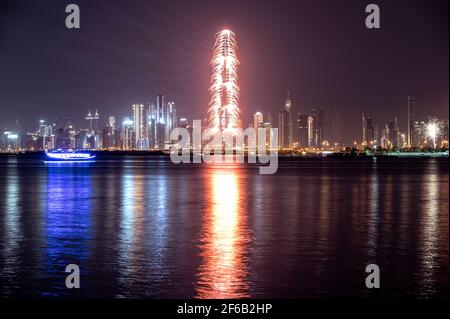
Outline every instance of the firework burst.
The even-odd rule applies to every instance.
[[[210,97],[209,109],[208,113],[209,117],[209,122],[208,124],[210,128],[219,130],[224,134],[227,130],[232,131],[240,126],[238,101],[239,93],[237,70],[239,63],[237,56],[237,44],[235,34],[230,30],[226,29],[217,33],[213,51],[213,56],[211,62],[213,73],[211,78]]]
[[[427,141],[431,141],[434,149],[437,145],[437,141],[441,136],[442,138],[444,124],[443,122],[434,117],[430,117],[427,123],[424,123],[420,129],[422,132]]]

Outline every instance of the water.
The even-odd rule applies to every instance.
[[[170,298],[228,298],[251,297],[263,298],[386,297],[410,297],[431,298],[448,296],[449,212],[448,196],[449,192],[448,159],[322,159],[282,160],[277,174],[272,176],[259,175],[257,167],[246,165],[173,165],[163,157],[102,160],[92,164],[45,164],[39,161],[9,157],[0,160],[0,296],[5,297]],[[365,285],[365,266],[375,262],[381,269],[381,290],[368,290]],[[81,288],[69,290],[65,288],[65,266],[76,263],[81,268]]]

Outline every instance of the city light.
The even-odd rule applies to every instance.
[[[213,50],[213,57],[211,61],[213,72],[211,79],[209,111],[209,127],[220,131],[231,130],[240,127],[239,112],[238,103],[239,91],[237,73],[239,62],[237,58],[237,44],[235,34],[230,30],[226,29],[217,33],[215,44]]]

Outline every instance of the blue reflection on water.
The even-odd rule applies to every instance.
[[[88,257],[88,245],[91,238],[90,232],[91,188],[91,179],[88,164],[77,163],[73,165],[54,164],[47,166],[47,179],[45,231],[46,236],[44,269],[50,279],[48,292],[43,292],[43,296],[55,296],[68,291],[65,286],[65,267],[69,264],[76,264],[80,266],[82,276],[86,274],[83,265]]]

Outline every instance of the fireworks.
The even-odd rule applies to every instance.
[[[237,70],[239,63],[237,56],[237,44],[234,32],[230,30],[226,29],[217,33],[211,63],[213,71],[210,90],[211,97],[209,105],[209,127],[215,129],[220,130],[222,134],[228,130],[232,131],[240,126],[238,102],[239,92]]]
[[[426,139],[431,141],[433,145],[433,148],[436,148],[436,142],[441,136],[443,132],[443,128],[444,124],[436,118],[432,117],[430,117],[428,122],[424,124],[422,128],[424,135]]]

